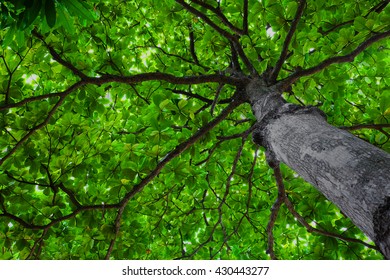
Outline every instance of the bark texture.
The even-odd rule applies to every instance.
[[[386,258],[390,260],[390,154],[364,141],[345,131],[328,124],[324,115],[319,109],[312,107],[303,107],[286,103],[276,89],[265,87],[264,83],[257,79],[248,85],[247,93],[258,122],[258,126],[254,132],[254,141],[263,146],[273,154],[277,160],[286,164],[319,190],[359,227],[368,237],[374,241]]]

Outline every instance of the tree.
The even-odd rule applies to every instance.
[[[390,143],[389,139],[390,89],[389,63],[390,7],[387,1],[308,1],[281,0],[203,1],[199,0],[122,1],[34,0],[1,3],[2,19],[0,133],[0,198],[1,258],[30,259],[310,259],[373,259],[390,258],[389,200],[390,194]]]

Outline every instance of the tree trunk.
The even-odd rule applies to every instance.
[[[262,81],[256,80],[250,83],[247,88],[247,93],[258,122],[257,127],[253,134],[254,141],[258,144],[264,146],[268,152],[274,155],[275,159],[286,164],[314,186],[332,202],[362,230],[378,246],[385,258],[390,259],[390,154],[364,141],[345,131],[332,126],[328,124],[322,111],[314,107],[304,107],[286,103],[274,87],[266,87]]]

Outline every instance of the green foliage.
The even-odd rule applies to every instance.
[[[113,239],[112,259],[267,259],[267,225],[277,193],[273,172],[266,163],[264,153],[253,144],[250,137],[243,136],[255,121],[249,104],[243,104],[169,163],[128,201],[118,225],[117,216],[123,199],[144,182],[172,151],[208,124],[228,106],[235,91],[234,86],[208,83],[188,85],[177,85],[161,80],[125,84],[116,82],[99,85],[85,83],[72,90],[62,99],[66,91],[80,80],[76,73],[53,56],[48,47],[52,47],[61,58],[89,77],[109,75],[129,76],[141,73],[161,72],[179,77],[219,73],[227,68],[231,59],[229,42],[212,28],[171,0],[160,1],[144,0],[118,1],[40,0],[28,1],[19,0],[1,2],[0,141],[0,159],[18,147],[0,168],[0,259],[104,259]],[[327,115],[330,123],[337,126],[349,126],[359,124],[388,124],[390,116],[389,42],[383,40],[362,52],[352,63],[332,65],[320,72],[297,81],[286,98],[290,102],[319,106]],[[278,78],[283,78],[299,68],[309,68],[330,57],[349,53],[369,35],[389,29],[390,7],[378,12],[370,12],[376,1],[308,1],[304,15],[291,42],[290,52]],[[251,0],[248,17],[249,33],[241,37],[240,42],[246,54],[260,73],[277,62],[285,38],[298,7],[295,0]],[[378,252],[360,244],[309,232],[282,206],[274,227],[275,249],[281,259],[382,259]],[[339,210],[286,166],[282,166],[287,193],[297,210],[312,226],[347,237],[369,241]],[[390,147],[388,130],[365,129],[356,131],[356,135],[388,151]],[[241,28],[243,1],[221,1],[221,10],[232,24]],[[191,53],[189,37],[192,31],[198,64]],[[205,8],[200,9],[218,23],[218,18]],[[218,102],[212,111],[212,103],[219,90]],[[43,34],[44,42],[33,33]],[[204,1],[215,7],[217,1]],[[17,145],[27,134],[29,139]],[[242,145],[242,154],[234,162]],[[267,26],[276,33],[270,36]]]
[[[25,35],[28,35],[34,27],[34,23],[39,25],[42,31],[48,31],[52,28],[65,27],[68,32],[74,30],[73,22],[77,17],[84,26],[88,23],[92,23],[96,19],[96,15],[92,8],[96,1],[89,1],[90,3],[86,3],[85,1],[77,0],[25,0],[9,1],[5,0],[0,4],[1,12],[1,19],[0,28],[8,30],[1,41],[2,47],[7,47],[15,38],[19,46],[23,46],[24,44]]]

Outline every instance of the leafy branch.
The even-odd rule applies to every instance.
[[[186,141],[180,144],[173,150],[167,154],[165,156],[149,174],[139,183],[133,187],[131,191],[127,193],[121,201],[120,204],[115,222],[115,236],[111,241],[105,257],[105,259],[109,259],[113,249],[115,242],[120,230],[120,225],[123,213],[125,208],[128,203],[137,193],[141,192],[143,188],[159,174],[163,167],[190,147],[197,141],[202,137],[209,131],[222,121],[236,108],[244,102],[241,98],[235,98],[219,115],[206,125],[200,129],[191,137]]]

